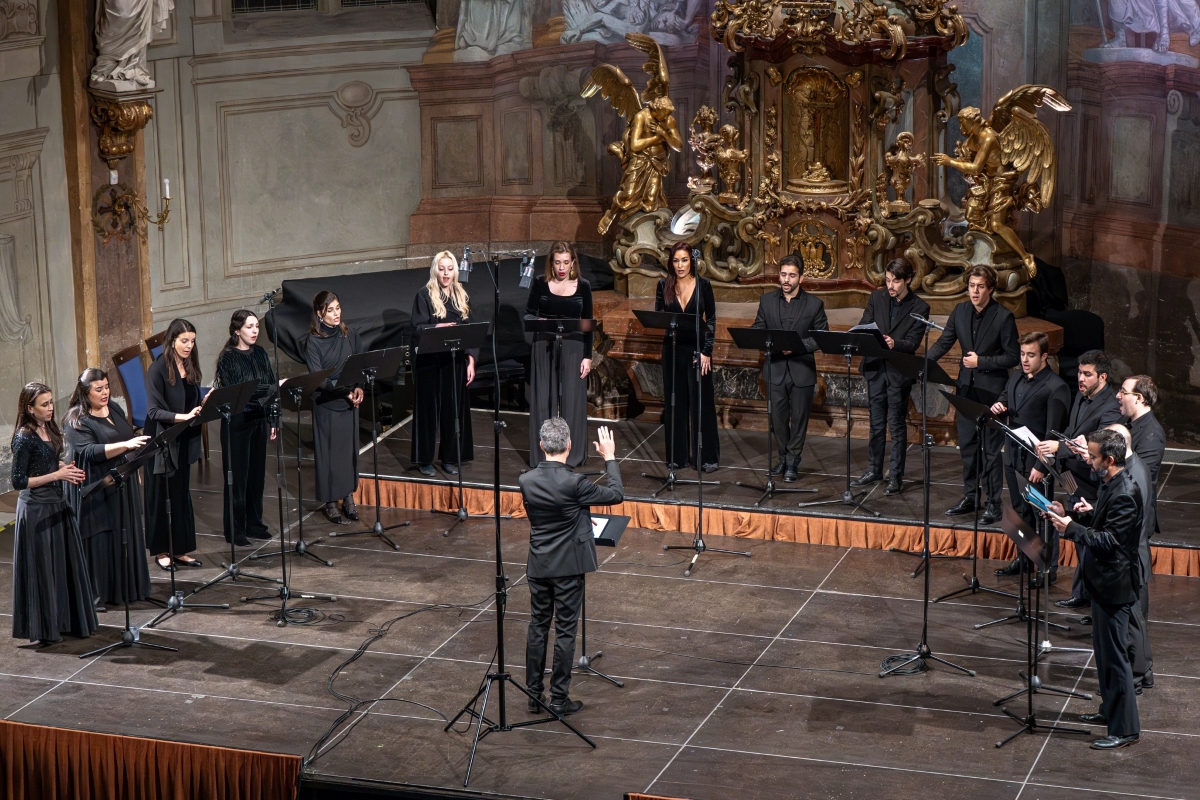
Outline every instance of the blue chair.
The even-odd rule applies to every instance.
[[[125,400],[130,421],[136,429],[145,427],[148,404],[144,371],[141,362],[141,345],[137,344],[126,348],[115,354],[112,358],[120,388]]]
[[[151,363],[163,353],[166,330],[159,332],[144,340],[144,344],[150,355]],[[202,438],[203,454],[206,462],[209,458],[209,437],[207,425],[202,428]],[[203,399],[211,389],[211,387],[201,387],[200,390],[201,399]]]

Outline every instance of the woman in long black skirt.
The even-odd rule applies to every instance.
[[[327,519],[337,524],[348,524],[359,519],[353,497],[358,483],[358,409],[365,394],[360,386],[349,391],[333,388],[348,357],[363,350],[358,334],[342,322],[342,309],[335,293],[324,289],[314,296],[312,318],[306,352],[306,363],[309,371],[334,370],[321,390],[314,394],[313,416],[316,499],[325,505],[323,510]],[[337,504],[340,499],[342,503],[340,511]]]
[[[700,401],[700,424],[702,442],[701,465],[706,473],[718,469],[719,449],[711,359],[716,328],[715,298],[709,280],[697,276],[695,257],[690,245],[680,241],[671,250],[668,276],[657,283],[655,310],[694,315],[700,303],[700,330],[702,341],[698,349],[694,323],[690,322],[678,327],[673,368],[669,333],[664,335],[661,360],[663,372],[664,404],[662,419],[666,434],[667,461],[672,468],[696,463],[696,402]],[[695,365],[698,354],[701,371],[700,386],[696,386]],[[670,402],[674,390],[674,407]]]
[[[531,353],[529,442],[529,464],[535,468],[544,457],[538,442],[541,423],[548,418],[558,415],[566,421],[571,432],[571,451],[566,464],[573,467],[581,466],[587,458],[587,377],[591,370],[593,333],[564,334],[555,371],[555,335],[543,333],[535,335]],[[589,282],[579,276],[578,258],[572,244],[561,241],[553,244],[547,257],[545,275],[536,279],[530,288],[525,314],[527,319],[591,319],[593,314],[592,296]]]
[[[183,434],[146,469],[146,494],[147,546],[161,570],[172,571],[178,566],[197,568],[203,563],[188,554],[197,548],[194,513],[190,493],[191,465],[201,458],[201,429],[197,427]],[[148,369],[146,378],[148,407],[144,432],[151,437],[174,425],[194,418],[201,412],[200,371],[195,328],[188,320],[176,319],[169,324],[165,337],[163,351]]]
[[[417,331],[418,351],[414,366],[415,390],[411,460],[426,477],[434,476],[435,450],[444,470],[449,475],[457,475],[460,468],[459,443],[455,436],[456,398],[461,432],[461,462],[473,461],[473,442],[467,388],[474,378],[478,351],[457,354],[453,365],[450,352],[420,353],[420,331],[433,327],[444,327],[469,322],[469,298],[458,278],[456,258],[450,251],[440,251],[433,259],[428,282],[414,298],[411,320]],[[440,448],[436,447],[440,432]]]
[[[89,577],[75,515],[63,496],[62,481],[78,485],[86,475],[76,465],[59,463],[63,437],[54,419],[53,397],[50,388],[40,383],[29,383],[20,394],[12,444],[13,457],[11,479],[13,487],[19,490],[13,550],[13,637],[46,644],[61,641],[63,633],[80,638],[90,636],[98,627]]]
[[[101,603],[117,604],[147,598],[151,591],[147,562],[144,555],[143,503],[138,480],[132,474],[125,482],[124,491],[115,485],[98,489],[79,500],[77,491],[72,492],[93,589]],[[102,479],[125,460],[126,454],[141,448],[150,437],[135,435],[120,406],[110,401],[110,386],[106,373],[96,368],[89,368],[82,373],[72,394],[63,426],[68,456],[86,474],[84,486]]]
[[[229,327],[229,338],[218,356],[214,386],[233,386],[253,380],[259,385],[245,408],[239,413],[231,415],[229,423],[222,420],[221,436],[223,469],[232,471],[232,498],[223,503],[225,540],[240,546],[249,546],[251,539],[271,539],[271,535],[262,518],[267,455],[267,441],[276,439],[277,431],[269,423],[266,409],[263,404],[271,395],[275,382],[275,376],[266,350],[258,344],[259,320],[250,310],[238,310],[232,315]],[[232,504],[233,520],[229,519]]]

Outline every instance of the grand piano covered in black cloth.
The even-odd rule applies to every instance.
[[[419,268],[283,281],[280,304],[265,315],[266,333],[285,355],[303,363],[312,315],[312,299],[320,290],[329,289],[338,295],[343,311],[343,321],[358,332],[368,350],[411,344],[413,331],[410,317],[414,296],[429,280],[429,269]],[[496,355],[499,361],[529,362],[530,343],[523,331],[523,317],[528,290],[519,288],[519,258],[500,260],[500,308],[498,318],[494,311],[494,288],[488,272],[490,264],[475,261],[468,284],[472,322],[494,322],[492,333],[498,332]],[[580,276],[590,281],[593,291],[613,289],[613,276],[610,266],[600,259],[580,255]],[[477,373],[491,366],[492,356],[490,342],[481,351]],[[535,259],[534,276],[544,275],[545,255]]]

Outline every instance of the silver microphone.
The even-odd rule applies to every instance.
[[[461,283],[465,283],[469,282],[469,276],[471,271],[470,248],[464,245],[463,255],[459,265],[458,275],[458,279]]]
[[[533,251],[526,251],[521,264],[519,286],[522,289],[528,289],[532,283],[534,275],[534,255]]]
[[[915,313],[911,313],[910,317],[927,326],[943,331],[945,330],[944,326],[938,324]]]

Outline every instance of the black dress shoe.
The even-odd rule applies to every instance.
[[[1087,724],[1102,725],[1107,725],[1108,721],[1104,715],[1099,713],[1092,714],[1080,714],[1079,720]]]
[[[1110,735],[1092,742],[1091,749],[1104,750],[1113,750],[1129,746],[1137,743],[1139,740],[1139,735],[1125,736],[1112,736]]]
[[[891,495],[897,495],[901,493],[903,489],[903,484],[902,479],[896,478],[890,478],[883,494],[890,496]]]
[[[993,570],[995,575],[1004,577],[1009,576],[1014,576],[1020,574],[1021,569],[1020,564],[1020,557],[1012,560],[1009,564],[1004,567]]]
[[[561,716],[565,716],[573,714],[577,712],[583,708],[583,702],[578,700],[571,700],[569,698],[563,701],[553,701],[549,704],[550,709]]]
[[[957,504],[946,511],[946,515],[951,516],[958,516],[973,513],[975,509],[974,499],[970,497],[964,496]]]
[[[446,474],[451,475],[455,475],[459,474],[459,469],[458,465],[454,464],[446,463],[442,463],[442,469]]]
[[[541,712],[541,707],[534,699],[528,699],[527,706],[529,713],[534,714]],[[544,703],[546,699],[545,693],[543,692],[538,693],[538,698]]]
[[[173,560],[175,565],[191,568],[199,568],[203,566],[203,564],[200,560],[192,558],[186,560],[181,557],[177,557]]]
[[[355,505],[352,501],[348,503],[344,500],[341,506],[341,513],[349,520],[353,522],[358,522],[360,519]]]
[[[713,473],[719,469],[719,463],[707,463],[702,465],[702,469],[704,473]]]
[[[1030,579],[1030,588],[1037,589],[1046,588],[1048,580],[1049,585],[1054,585],[1057,581],[1057,573],[1055,569],[1048,572],[1039,572],[1036,577]]]
[[[323,512],[329,522],[336,524],[349,524],[349,521],[343,518],[338,510],[336,503],[331,502],[324,505]]]
[[[269,540],[273,538],[273,536],[270,531],[264,528],[264,529],[246,533],[247,537],[251,539],[264,540]]]
[[[1080,598],[1073,597],[1063,600],[1055,601],[1054,605],[1057,607],[1062,608],[1072,609],[1090,606],[1090,601],[1084,600]]]
[[[771,476],[776,476],[784,474],[786,467],[785,463],[783,461],[779,461],[772,469],[770,469],[768,474]]]
[[[854,487],[860,487],[876,483],[882,480],[882,474],[873,470],[869,470],[858,478],[851,481],[850,485]]]
[[[432,464],[419,465],[419,470],[420,474],[426,477],[434,477],[436,474],[436,470]]]
[[[980,517],[979,521],[981,525],[992,525],[1001,519],[1002,514],[999,504],[987,504],[983,513]]]
[[[1080,625],[1091,626],[1092,624],[1092,617],[1089,615],[1080,618]]]
[[[794,466],[788,465],[784,474],[784,482],[796,482],[798,479],[798,472]]]
[[[1141,688],[1150,689],[1154,687],[1154,675],[1152,670],[1147,670],[1141,678],[1140,681]]]
[[[251,541],[244,535],[236,535],[233,540],[233,543],[238,547],[247,547],[252,545]],[[229,542],[228,537],[225,542]]]

